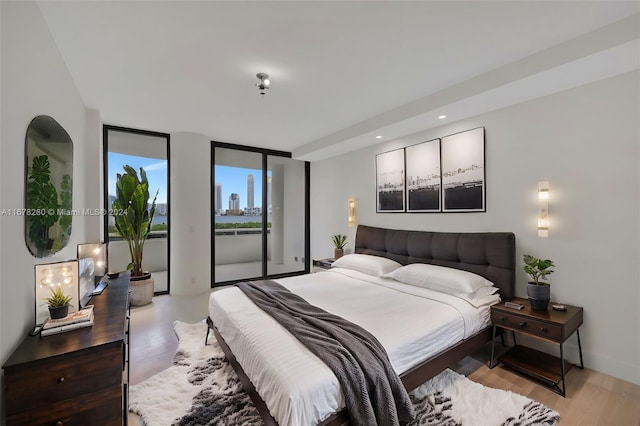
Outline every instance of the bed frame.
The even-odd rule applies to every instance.
[[[469,271],[482,276],[493,282],[499,289],[502,300],[509,300],[514,297],[515,287],[515,234],[507,232],[459,233],[396,230],[359,225],[357,230],[355,244],[355,253],[367,254],[390,258],[404,265],[412,263],[427,263]],[[409,392],[428,380],[467,356],[476,352],[491,340],[491,326],[483,330],[440,353],[426,360],[400,375],[403,384]],[[278,424],[269,412],[266,405],[211,320],[207,317],[207,323],[212,330],[224,353],[262,417],[266,426],[274,426]],[[334,414],[322,422],[320,426],[348,425],[349,420],[345,409]]]

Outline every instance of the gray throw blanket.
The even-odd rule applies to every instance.
[[[400,379],[393,369],[384,348],[373,335],[359,326],[308,303],[304,299],[271,280],[257,282],[243,282],[236,284],[258,307],[270,315],[327,365],[337,377],[345,397],[346,405],[351,424],[364,426],[381,425],[391,425],[395,426],[411,421],[414,416],[414,410],[408,394]]]

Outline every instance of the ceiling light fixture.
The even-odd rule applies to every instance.
[[[444,115],[441,115],[437,118],[440,119],[444,119],[448,116]]]
[[[376,139],[381,139],[382,137],[383,136],[380,135],[376,136]]]
[[[264,73],[260,73],[256,74],[256,76],[260,81],[255,84],[258,88],[260,95],[265,95],[267,90],[269,89],[270,83],[269,77],[268,74]]]

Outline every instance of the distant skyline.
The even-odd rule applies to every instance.
[[[155,191],[159,189],[157,203],[167,203],[167,160],[135,156],[117,153],[108,152],[108,194],[115,196],[116,192],[116,174],[124,172],[123,165],[128,164],[139,173],[140,167],[144,168],[148,179],[151,199],[155,195]],[[254,179],[254,207],[262,207],[262,170],[216,165],[214,171],[214,192],[217,184],[222,185],[222,209],[227,210],[229,197],[233,193],[237,193],[240,198],[240,209],[243,210],[248,207],[247,176],[251,174]],[[267,176],[272,176],[271,171],[267,171]]]
[[[232,193],[237,193],[240,198],[240,209],[243,210],[248,207],[247,180],[248,175],[253,175],[254,181],[254,207],[262,207],[262,170],[233,167],[228,166],[216,165],[214,171],[214,185],[221,185],[222,189],[222,208],[227,209],[229,197]],[[266,176],[271,176],[270,170]]]
[[[149,184],[150,202],[152,201],[157,190],[158,192],[156,203],[167,203],[167,160],[128,155],[118,153],[108,152],[108,191],[109,195],[116,196],[116,177],[118,173],[123,174],[124,172],[123,166],[128,165],[134,168],[138,174],[141,166],[145,171]]]

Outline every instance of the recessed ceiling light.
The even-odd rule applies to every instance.
[[[439,117],[438,115],[438,119],[444,119],[448,116],[444,115],[440,115]]]
[[[377,135],[376,138],[376,139],[380,139],[383,137],[381,135]]]

